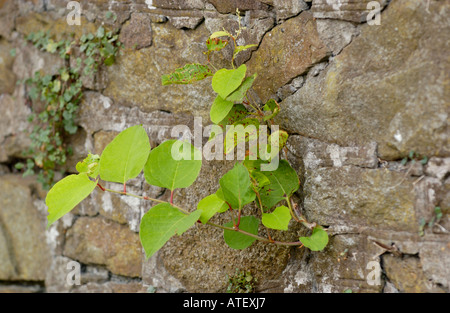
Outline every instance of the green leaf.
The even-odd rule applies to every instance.
[[[262,216],[262,223],[267,227],[272,229],[281,230],[288,230],[288,225],[291,219],[290,209],[285,206],[280,206],[275,209],[272,213],[263,213]]]
[[[167,203],[161,203],[151,208],[143,217],[141,221],[139,236],[147,258],[148,259],[166,243],[174,234],[181,235],[192,226],[194,225],[201,215],[201,211],[196,210],[188,215],[181,212]]]
[[[103,38],[105,34],[105,30],[103,26],[100,26],[97,30],[97,38]]]
[[[218,38],[209,38],[208,40],[207,38],[206,44],[208,51],[209,52],[214,51],[218,51],[222,50],[226,45],[227,47],[228,41],[226,40],[222,40]]]
[[[234,51],[234,56],[235,58],[237,54],[241,52],[251,48],[259,46],[256,44],[251,44],[249,45],[241,46],[237,46]]]
[[[262,187],[260,194],[262,203],[264,209],[270,209],[276,205],[279,202],[286,198],[291,196],[294,192],[298,190],[299,186],[299,179],[296,172],[289,164],[286,160],[280,160],[278,167],[275,171],[264,171],[263,174],[268,178],[270,183]]]
[[[55,80],[53,83],[52,92],[57,93],[61,90],[61,84],[60,80]]]
[[[236,163],[234,167],[223,176],[220,180],[220,184],[224,199],[232,208],[240,210],[243,206],[255,200],[256,195],[252,187],[248,170],[240,163]]]
[[[77,175],[69,175],[55,184],[48,193],[45,201],[48,208],[49,215],[47,217],[48,223],[47,228],[57,220],[73,209],[77,205],[91,193],[95,189],[97,182],[89,179],[86,173],[82,173]]]
[[[324,249],[328,243],[328,235],[326,231],[320,226],[316,226],[313,230],[312,235],[309,237],[300,237],[300,240],[304,246],[308,248],[312,251],[320,251]]]
[[[54,40],[49,39],[47,44],[45,48],[47,52],[51,53],[55,53],[58,47],[58,43],[53,41]]]
[[[250,176],[254,179],[253,180],[252,182],[254,186],[258,191],[263,187],[269,184],[270,182],[268,178],[261,172],[250,172]]]
[[[164,75],[161,77],[162,85],[179,84],[190,84],[196,81],[204,80],[206,77],[213,76],[213,74],[208,66],[200,64],[187,64],[182,68],[176,69],[173,73]]]
[[[199,219],[203,224],[206,224],[209,220],[211,218],[217,213],[220,212],[224,212],[228,210],[228,205],[221,199],[215,194],[211,194],[200,201],[197,206],[197,210],[202,211],[201,215]]]
[[[238,89],[229,95],[226,100],[234,102],[242,102],[242,101],[246,95],[247,91],[250,89],[253,84],[253,83],[257,76],[257,74],[255,74],[245,79]]]
[[[281,150],[286,144],[288,137],[288,133],[285,131],[281,130],[277,130],[269,135],[267,140],[267,144],[264,144],[260,146],[261,151],[257,151],[259,152],[263,152],[259,154],[260,159],[267,160],[267,161],[271,160],[276,157],[279,157],[279,153]],[[274,139],[277,138],[276,140]]]
[[[231,110],[234,104],[230,101],[225,100],[218,95],[214,101],[211,107],[210,114],[211,121],[216,124],[217,124],[223,120],[228,114]]]
[[[208,37],[211,39],[219,37],[225,37],[223,36],[231,37],[231,34],[226,31],[217,31],[210,35],[212,36]]]
[[[246,71],[247,69],[245,64],[242,64],[239,68],[230,70],[226,69],[221,69],[217,71],[214,75],[212,79],[212,86],[213,90],[217,93],[224,99],[225,99],[234,91],[240,86],[245,77]]]
[[[151,151],[144,169],[145,179],[149,184],[173,190],[179,188],[187,188],[196,180],[199,174],[202,164],[200,152],[193,146],[189,143],[176,140],[167,140]]]
[[[99,166],[100,156],[98,155],[89,153],[87,157],[82,161],[77,163],[76,166],[76,170],[80,173],[85,173],[89,176],[95,179],[99,174],[100,169]]]
[[[110,66],[114,64],[115,62],[115,56],[113,54],[109,55],[107,58],[103,59],[105,60],[103,61],[106,66]]]
[[[239,250],[244,249],[250,246],[253,242],[257,240],[256,238],[246,235],[234,230],[224,230],[224,239],[226,243],[230,248]],[[255,235],[258,233],[259,221],[256,217],[252,216],[244,216],[240,218],[239,229]],[[229,227],[233,227],[233,222],[229,222],[223,226]]]
[[[115,137],[112,142],[107,145],[102,154],[100,160],[100,177],[103,180],[125,184],[130,179],[137,177],[142,170],[147,160],[150,149],[150,145],[148,136],[142,125],[136,125],[124,130]]]
[[[222,126],[231,125],[239,121],[245,119],[247,115],[248,117],[249,111],[241,104],[237,104],[232,107],[232,108],[228,114],[223,120],[218,123],[217,124],[217,125]]]
[[[280,106],[279,105],[274,99],[270,99],[264,106],[263,109],[264,111],[268,111],[272,112],[271,114],[264,117],[264,121],[266,121],[272,119],[276,116],[277,116],[280,110]]]
[[[260,125],[259,120],[254,118],[248,118],[243,120],[236,122],[232,125],[235,127],[229,127],[225,136],[224,148],[225,154],[231,153],[238,144],[240,144],[251,141],[249,148],[249,153],[254,152],[257,154],[257,147],[258,129]],[[254,150],[252,151],[251,146]]]

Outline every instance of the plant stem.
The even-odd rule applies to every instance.
[[[272,243],[277,245],[286,246],[302,246],[302,243],[300,241],[294,242],[288,242],[276,241],[270,238],[270,239],[266,238],[250,233],[238,228],[237,228],[236,224],[234,227],[228,227],[217,224],[210,222],[208,222],[205,224],[225,230],[235,231],[254,238],[260,241],[267,243]],[[146,196],[142,196],[126,193],[126,195],[144,200],[148,200],[160,203],[167,203],[178,209],[183,213],[188,215],[192,213],[178,206],[162,200],[151,198]],[[123,191],[118,191],[106,188],[105,188],[99,184],[96,185],[103,191],[124,195]],[[230,208],[232,211],[231,207]],[[233,219],[234,222],[234,218]]]
[[[295,213],[292,207],[291,201],[290,197],[287,197],[285,198],[288,204],[289,209],[292,216],[295,220],[303,225],[309,229],[313,230],[312,229],[316,226],[316,223],[310,223],[302,216],[298,217]]]
[[[261,216],[263,216],[264,213],[263,208],[262,202],[259,192],[255,189],[257,188],[253,188],[256,194],[258,201],[261,212]],[[268,235],[268,239],[272,242],[274,242],[274,241],[271,236],[270,233],[269,229],[267,226],[266,229]]]
[[[228,227],[217,224],[211,222],[207,222],[206,224],[215,227],[220,228],[226,230],[235,231],[246,235],[254,238],[260,241],[267,243],[272,243],[277,245],[290,246],[300,246],[303,244],[299,241],[295,242],[290,242],[272,241],[267,238],[262,237],[245,231],[241,229],[237,229],[230,227]]]
[[[172,203],[167,202],[167,201],[151,198],[147,196],[141,196],[129,193],[126,193],[126,195],[144,200],[155,201],[153,202],[163,203],[167,203],[171,205],[176,208],[182,212],[186,214],[190,214],[190,212]],[[121,191],[118,191],[102,187],[100,184],[97,184],[98,187],[103,191],[124,195],[125,194]]]
[[[286,197],[285,199],[286,199],[291,215],[298,223],[302,223],[301,219],[300,221],[299,219],[294,212],[290,201],[290,197]]]

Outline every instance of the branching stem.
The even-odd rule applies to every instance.
[[[254,238],[258,240],[266,243],[270,243],[282,246],[302,246],[302,243],[300,241],[294,242],[288,242],[276,241],[271,238],[267,238],[263,237],[250,233],[238,228],[239,224],[233,226],[235,227],[228,227],[217,224],[210,222],[208,222],[205,224],[225,230],[235,231]],[[192,213],[172,203],[162,200],[151,198],[147,196],[141,196],[129,193],[126,193],[126,195],[144,200],[154,201],[160,203],[168,203],[179,210],[183,213],[188,215]],[[124,195],[123,191],[118,191],[107,188],[105,188],[98,183],[97,185],[102,191],[107,192],[115,193],[117,194]],[[238,219],[238,224],[240,218],[240,213]],[[234,224],[234,217],[232,219]],[[233,209],[230,207],[231,211]]]

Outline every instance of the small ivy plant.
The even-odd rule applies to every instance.
[[[308,221],[296,209],[291,197],[300,187],[298,175],[286,160],[280,160],[277,168],[266,171],[260,169],[276,158],[287,139],[287,133],[281,130],[268,134],[256,134],[269,137],[265,149],[268,155],[263,156],[261,152],[251,153],[251,148],[258,140],[252,141],[249,134],[225,133],[225,137],[232,137],[234,144],[224,143],[224,154],[232,153],[239,142],[248,142],[249,146],[244,160],[236,161],[235,166],[219,179],[220,189],[200,200],[195,210],[186,209],[173,201],[174,190],[189,187],[197,180],[202,164],[201,151],[188,142],[177,140],[168,140],[151,149],[146,131],[141,124],[123,130],[108,144],[100,155],[89,154],[87,158],[77,164],[78,174],[72,174],[59,181],[49,192],[46,198],[48,209],[48,227],[71,210],[97,187],[102,191],[130,196],[156,203],[142,218],[139,232],[140,240],[148,259],[175,235],[181,235],[194,225],[204,225],[222,229],[225,243],[233,249],[245,249],[257,241],[275,245],[306,247],[313,251],[322,251],[328,243],[328,234],[324,228]],[[236,39],[240,32],[240,27],[234,36],[226,31],[214,32],[206,41],[208,64],[188,64],[162,77],[162,85],[189,84],[212,76],[212,88],[217,94],[210,111],[211,120],[221,129],[227,130],[226,126],[271,124],[281,108],[273,98],[264,104],[258,104],[251,100],[248,92],[256,78],[256,74],[247,77],[246,65],[235,66],[234,61],[237,54],[254,45],[238,46]],[[170,200],[166,201],[128,193],[126,187],[128,181],[138,176],[143,171],[147,184],[170,190]],[[311,230],[311,235],[292,242],[279,241],[272,237],[271,231],[287,231],[292,219]],[[210,63],[210,54],[224,48],[231,41],[235,45],[230,69],[216,69]],[[210,221],[217,214],[224,214],[229,221],[222,225]],[[116,190],[105,188],[102,181],[119,183],[124,189]],[[259,209],[255,215],[247,208],[253,203]],[[260,235],[261,222],[267,236]],[[216,129],[215,136],[221,133]]]
[[[67,158],[72,152],[71,148],[66,145],[65,138],[76,133],[78,128],[75,122],[76,113],[83,96],[84,89],[82,83],[82,75],[89,77],[97,73],[101,64],[109,65],[113,64],[119,49],[118,35],[114,32],[105,30],[101,25],[95,34],[90,33],[81,36],[80,41],[70,40],[63,40],[57,41],[51,38],[49,32],[41,31],[29,34],[26,39],[39,49],[46,52],[59,55],[64,61],[64,66],[59,69],[56,75],[44,75],[39,71],[35,72],[34,76],[23,81],[28,88],[28,101],[32,110],[28,121],[34,125],[30,134],[31,146],[24,152],[25,162],[19,162],[14,166],[18,169],[24,171],[24,176],[37,174],[37,179],[47,191],[53,185],[55,172],[58,168],[66,163]],[[82,54],[71,65],[70,57],[77,46]]]

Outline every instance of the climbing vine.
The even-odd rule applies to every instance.
[[[49,192],[46,199],[48,210],[48,227],[71,210],[97,187],[102,191],[134,197],[156,203],[141,219],[139,236],[147,258],[152,257],[172,236],[181,235],[195,224],[222,229],[225,243],[233,249],[245,249],[257,241],[277,245],[306,247],[314,251],[323,250],[328,242],[328,234],[321,226],[307,221],[293,203],[292,196],[299,188],[300,182],[296,172],[280,155],[288,136],[286,132],[275,127],[273,120],[280,110],[278,103],[272,99],[263,104],[256,103],[248,92],[258,75],[248,75],[246,65],[235,66],[235,55],[255,45],[239,46],[236,40],[240,33],[241,27],[235,34],[225,31],[213,33],[206,42],[207,64],[188,64],[161,78],[162,85],[181,84],[191,84],[211,77],[212,88],[217,95],[211,106],[210,115],[213,125],[208,143],[218,140],[215,149],[219,156],[230,156],[243,147],[242,159],[236,161],[235,166],[219,179],[220,186],[216,192],[200,200],[194,211],[175,202],[173,196],[176,189],[187,188],[195,182],[202,166],[202,152],[187,141],[177,140],[168,140],[155,147],[150,146],[148,135],[142,125],[132,126],[119,133],[106,147],[100,156],[91,154],[77,165],[78,174],[69,175],[57,183]],[[147,184],[170,190],[170,201],[165,201],[127,192],[127,182],[143,172]],[[275,231],[288,231],[290,222],[299,223],[310,230],[311,235],[292,242],[281,241],[273,237]],[[221,50],[229,44],[233,44],[233,57],[229,68],[216,69],[211,63],[210,55]],[[224,214],[228,222],[222,225],[210,221],[217,214]],[[105,188],[103,181],[118,183],[122,187],[118,190]],[[249,208],[252,203],[259,209],[254,215]],[[261,225],[265,229],[264,236],[260,233]],[[262,131],[269,128],[270,132]]]
[[[24,176],[36,174],[39,182],[43,185],[44,189],[50,189],[54,182],[55,171],[59,169],[66,163],[68,156],[72,154],[71,148],[67,146],[66,141],[67,136],[74,135],[77,131],[75,120],[76,114],[84,92],[82,77],[91,77],[97,73],[102,64],[108,66],[113,64],[120,47],[117,34],[111,31],[107,31],[101,25],[95,34],[90,33],[81,36],[79,40],[64,40],[57,41],[51,38],[49,32],[41,31],[29,34],[26,39],[39,49],[52,54],[58,54],[64,61],[64,65],[53,75],[44,75],[39,71],[35,72],[34,76],[23,81],[28,88],[28,99],[32,112],[27,120],[33,125],[30,135],[31,143],[29,148],[24,152],[25,162],[19,162],[14,166],[18,169],[24,171]],[[75,48],[80,50],[80,56],[76,58],[73,56]]]

